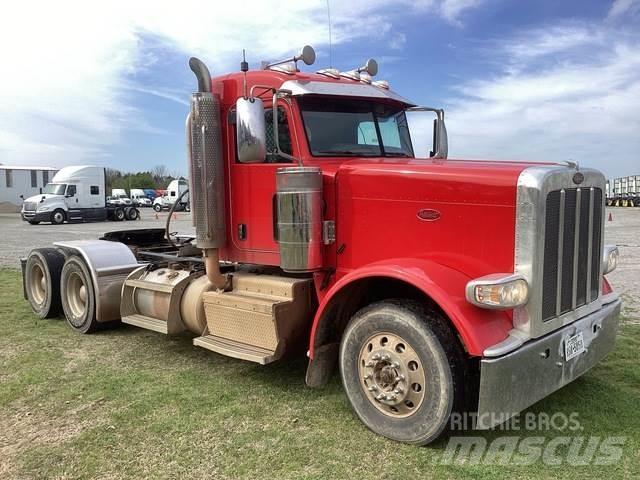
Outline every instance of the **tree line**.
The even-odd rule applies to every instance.
[[[148,171],[136,172],[122,172],[118,170],[110,168],[106,168],[106,188],[108,193],[113,189],[124,189],[128,191],[132,188],[166,189],[171,180],[181,177],[181,175],[177,172],[170,173],[168,169],[165,165],[157,165]]]

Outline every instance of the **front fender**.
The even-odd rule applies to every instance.
[[[427,259],[399,258],[374,263],[357,269],[340,278],[323,297],[315,316],[311,332],[309,355],[312,360],[315,349],[316,333],[320,324],[325,320],[325,313],[329,310],[338,293],[353,283],[363,279],[377,277],[399,280],[416,288],[422,292],[440,307],[456,329],[468,353],[472,356],[481,356],[485,349],[505,339],[513,327],[510,315],[506,311],[482,309],[467,302],[465,298],[465,287],[470,278],[461,272]]]

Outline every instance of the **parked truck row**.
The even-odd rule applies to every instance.
[[[198,81],[186,122],[190,193],[195,236],[170,235],[170,229],[113,231],[100,239],[56,242],[49,248],[34,249],[23,262],[24,293],[36,315],[45,319],[62,311],[71,329],[81,333],[91,332],[117,321],[168,335],[190,332],[194,346],[265,366],[307,352],[306,384],[319,389],[338,370],[346,395],[359,419],[373,431],[397,441],[419,444],[431,443],[446,429],[453,412],[476,412],[476,428],[491,428],[578,378],[614,349],[621,301],[605,278],[617,265],[618,249],[604,244],[605,177],[595,170],[567,164],[450,160],[443,109],[419,106],[390,89],[388,83],[371,79],[378,71],[374,61],[344,73],[330,67],[310,74],[297,69],[299,60],[311,66],[316,56],[309,46],[296,56],[249,72],[244,61],[240,72],[212,77],[204,63],[194,57],[188,62]],[[433,130],[418,133],[433,142],[429,153],[415,153],[407,119],[411,115],[433,115]],[[58,193],[66,200],[68,180]]]
[[[140,215],[139,207],[152,207],[157,212],[169,209],[179,197],[180,201],[174,210],[190,211],[188,194],[182,195],[188,188],[187,180],[182,178],[171,181],[166,190],[162,190],[159,196],[157,190],[131,189],[129,195],[125,189],[112,189],[111,195],[105,197],[105,168],[96,166],[71,166],[60,169],[38,194],[24,200],[21,211],[22,219],[33,225],[45,222],[56,224],[75,221],[136,220]]]
[[[606,188],[607,206],[625,207],[640,207],[640,175],[632,175],[624,177],[620,177],[609,180],[607,180]]]

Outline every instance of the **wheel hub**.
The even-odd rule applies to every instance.
[[[371,337],[365,342],[361,351],[358,365],[362,386],[366,396],[373,405],[387,415],[395,417],[405,417],[414,413],[423,401],[425,393],[425,374],[419,357],[410,345],[399,336],[389,333],[380,333]]]

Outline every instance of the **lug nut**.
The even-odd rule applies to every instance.
[[[375,398],[378,400],[382,400],[386,398],[386,395],[382,393],[381,393]]]
[[[391,401],[391,400],[395,400],[397,398],[396,395],[392,394],[386,396],[386,400]]]
[[[370,361],[366,363],[365,366],[366,367],[373,367],[374,365],[375,364],[371,361]]]
[[[372,374],[370,373],[366,373],[368,374],[364,375],[364,380],[367,380],[372,378]]]
[[[368,388],[369,391],[374,392],[372,391],[376,391],[379,389],[374,385],[370,386]]]
[[[390,360],[390,356],[387,354],[381,356],[381,360],[385,361],[389,361]]]
[[[393,368],[399,368],[400,366],[401,365],[397,362],[393,362],[392,365]]]
[[[373,361],[374,360],[379,360],[381,356],[379,356],[381,355],[377,353],[375,354],[371,357]]]
[[[401,388],[396,388],[395,390],[394,388],[394,393],[399,394],[401,394],[405,391]]]
[[[399,375],[395,377],[394,381],[397,382],[403,381],[405,380],[405,376],[403,374],[399,374]]]

